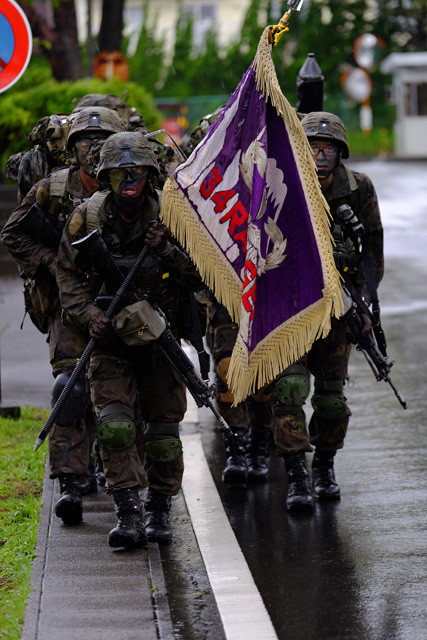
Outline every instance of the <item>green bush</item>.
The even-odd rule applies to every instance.
[[[73,98],[79,99],[89,93],[113,94],[117,96],[123,96],[127,103],[134,107],[143,115],[149,129],[155,130],[161,127],[161,115],[156,108],[151,95],[142,87],[130,82],[124,82],[116,78],[106,81],[99,79],[91,79],[72,82],[58,82],[53,79],[49,69],[43,62],[35,60],[28,68],[22,78],[16,85],[0,96],[0,147],[2,151],[0,159],[0,168],[3,169],[5,163],[11,154],[30,148],[27,136],[33,126],[40,118],[55,113],[70,113],[74,107]]]

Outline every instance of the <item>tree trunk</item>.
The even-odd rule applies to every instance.
[[[102,11],[102,18],[98,40],[98,45],[99,51],[104,52],[121,51],[123,23],[124,0],[103,0]]]
[[[77,24],[74,0],[62,0],[54,11],[54,38],[52,44],[52,48],[48,55],[55,79],[60,80],[77,80],[83,76],[83,69],[81,52],[78,40]]]
[[[36,0],[31,4],[22,1],[21,5],[29,20],[33,36],[51,44],[50,48],[42,45],[43,52],[49,60],[54,78],[59,81],[66,80],[77,80],[83,76],[82,58],[78,39],[77,24],[74,0],[61,0],[57,7],[52,9],[52,3],[40,0]]]

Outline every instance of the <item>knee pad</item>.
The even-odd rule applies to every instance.
[[[182,443],[179,437],[179,427],[178,423],[147,423],[144,435],[144,445],[145,451],[148,457],[155,462],[171,462],[177,460],[182,454]]]
[[[80,420],[84,413],[85,383],[83,377],[76,382],[64,403],[55,421],[58,426],[71,426]],[[52,390],[51,399],[51,406],[53,407],[57,401],[66,385],[71,377],[71,373],[63,372],[56,377]]]
[[[228,357],[224,357],[216,364],[215,369],[217,375],[222,384],[220,385],[224,390],[224,391],[217,389],[217,397],[220,402],[229,403],[231,404],[234,403],[234,395],[228,387],[227,378],[231,357],[227,356]]]
[[[315,380],[314,391],[311,401],[314,412],[321,418],[337,420],[338,421],[344,418],[347,414],[348,409],[343,392],[344,383],[342,380],[338,381],[321,381]]]
[[[103,447],[110,450],[119,450],[126,449],[134,443],[136,438],[136,428],[133,410],[128,406],[117,403],[113,403],[108,405],[100,412],[96,434],[97,441]]]
[[[274,394],[276,400],[278,404],[277,409],[279,413],[300,413],[304,404],[310,393],[310,383],[306,369],[303,365],[297,364],[293,364],[280,374],[276,380]]]

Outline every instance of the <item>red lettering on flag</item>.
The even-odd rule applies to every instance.
[[[211,196],[217,185],[221,183],[223,179],[216,167],[213,168],[201,185],[200,190],[201,195],[206,199],[207,199]]]
[[[248,214],[243,205],[239,200],[229,211],[220,218],[220,222],[223,223],[230,219],[229,231],[230,235],[234,235],[235,228],[242,225],[248,218]]]

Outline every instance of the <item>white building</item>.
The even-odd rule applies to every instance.
[[[217,30],[219,45],[225,47],[238,38],[245,13],[251,0],[182,0],[181,11],[189,12],[194,19],[193,44],[196,48],[201,45],[209,28],[215,25]],[[176,23],[180,4],[177,0],[149,0],[149,24],[154,24],[157,18],[159,34],[165,44],[165,51],[169,53],[173,50]],[[124,33],[131,38],[131,46],[135,48],[143,19],[143,0],[126,0],[124,12]],[[87,36],[87,7],[91,7],[92,34],[98,33],[101,20],[102,8],[102,0],[76,0],[79,32],[83,41]],[[280,13],[281,1],[277,0],[276,5],[277,20],[281,17]]]
[[[380,67],[383,74],[392,74],[393,78],[392,91],[392,98],[396,108],[396,120],[394,125],[395,137],[395,153],[397,157],[408,158],[427,158],[427,52],[409,52],[407,53],[393,53],[384,59]]]

